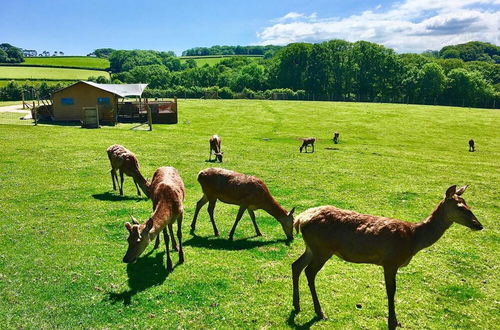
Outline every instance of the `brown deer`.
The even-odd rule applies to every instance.
[[[307,154],[307,148],[310,144],[312,147],[312,152],[314,152],[314,144],[316,139],[312,137],[308,137],[310,138],[302,138],[303,143],[302,144],[299,149],[300,153],[305,147],[305,151]]]
[[[221,162],[222,162],[223,156],[223,152],[221,152],[221,139],[218,135],[214,135],[210,138],[209,143],[210,141],[210,152],[209,161],[211,161],[212,155],[212,150],[215,154],[216,160],[218,160]]]
[[[469,152],[474,152],[475,150],[475,143],[473,139],[470,139],[469,142]]]
[[[121,145],[116,144],[111,146],[107,149],[107,153],[111,166],[111,174],[113,185],[113,190],[116,190],[115,178],[119,186],[120,195],[123,195],[123,190],[124,174],[133,178],[137,190],[137,194],[141,197],[139,186],[141,189],[148,198],[150,197],[150,191],[149,187],[150,185],[140,172],[139,165],[137,158],[133,153]],[[121,182],[118,181],[118,177],[116,173],[117,169],[119,171]]]
[[[277,220],[281,225],[286,235],[289,240],[293,239],[293,215],[295,208],[288,212],[274,199],[264,182],[259,178],[220,168],[209,168],[199,172],[198,177],[198,181],[202,187],[203,197],[197,202],[194,217],[191,224],[191,233],[194,233],[198,214],[202,206],[209,202],[208,211],[213,228],[215,236],[220,236],[214,219],[214,210],[217,199],[228,204],[232,204],[240,206],[236,219],[229,235],[229,239],[232,240],[238,223],[246,209],[251,217],[257,237],[262,235],[256,223],[254,211],[258,209],[263,209]]]
[[[175,247],[175,240],[173,236],[172,225],[177,221],[177,229],[179,260],[179,264],[184,263],[184,255],[182,247],[182,233],[183,203],[185,192],[184,184],[176,169],[172,167],[161,167],[155,171],[151,185],[151,189],[153,205],[153,213],[149,220],[141,224],[132,216],[132,223],[125,223],[125,227],[129,231],[128,244],[128,249],[123,259],[124,263],[134,263],[152,240],[156,239],[159,244],[159,235],[162,230],[163,232],[166,249],[166,268],[168,272],[172,271],[172,262],[170,257],[168,227],[172,236],[172,243]]]
[[[346,261],[356,263],[366,263],[379,265],[383,267],[388,301],[388,328],[393,329],[398,325],[395,312],[394,299],[396,288],[396,274],[398,269],[407,265],[417,252],[435,243],[451,225],[455,222],[475,230],[479,230],[483,228],[461,196],[467,187],[467,185],[457,190],[455,185],[447,189],[445,197],[425,220],[416,224],[395,219],[357,213],[353,211],[344,210],[331,206],[324,206],[308,209],[297,217],[294,227],[302,232],[306,247],[305,251],[292,265],[293,287],[293,303],[295,312],[300,312],[299,297],[299,277],[304,267],[316,314],[320,319],[324,317],[315,289],[315,276],[333,254]]]
[[[338,132],[334,132],[334,135],[333,140],[334,144],[338,144],[339,142],[339,137],[340,133]]]

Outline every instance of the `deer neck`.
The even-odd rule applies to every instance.
[[[436,208],[431,214],[431,215],[421,222],[416,224],[415,231],[415,252],[419,251],[434,244],[438,240],[439,240],[446,230],[451,226],[452,222],[448,221],[445,216],[443,206],[443,202],[440,202]]]
[[[272,216],[277,220],[279,220],[287,216],[287,212],[284,208],[280,206],[278,202],[271,197],[271,201],[265,205],[262,209]]]
[[[152,225],[151,229],[149,233],[150,239],[154,239],[165,227],[167,224],[167,219],[171,219],[171,209],[165,205],[161,201],[157,204],[151,219],[148,221],[152,221]]]
[[[139,170],[137,170],[134,176],[134,179],[137,183],[141,189],[148,198],[150,198],[150,185]]]

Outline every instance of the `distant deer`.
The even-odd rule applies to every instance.
[[[123,190],[124,174],[133,178],[137,190],[137,194],[141,197],[139,186],[141,189],[148,198],[150,197],[149,184],[145,178],[142,175],[139,168],[139,164],[136,156],[131,151],[120,145],[116,144],[111,146],[107,149],[107,153],[111,166],[111,174],[113,185],[113,190],[116,190],[115,178],[119,186],[120,195],[123,195]],[[117,169],[119,171],[121,182],[118,182],[118,177],[116,173]]]
[[[307,154],[307,148],[310,144],[312,147],[312,152],[314,152],[314,144],[316,139],[312,137],[308,137],[310,138],[302,138],[303,143],[302,144],[299,149],[301,153],[304,147]]]
[[[470,139],[469,142],[469,152],[474,152],[475,150],[475,143],[473,139]]]
[[[221,139],[218,135],[214,135],[210,138],[209,143],[210,141],[210,152],[209,161],[211,161],[212,156],[212,152],[216,153],[215,154],[216,160],[218,160],[221,162],[222,162],[223,154],[223,152],[221,152]]]
[[[334,254],[347,262],[376,264],[383,267],[388,301],[388,328],[393,329],[398,325],[394,305],[394,297],[396,289],[396,275],[398,268],[406,266],[417,252],[435,243],[451,225],[455,222],[475,230],[479,230],[483,228],[461,196],[467,187],[467,185],[457,190],[455,185],[447,189],[444,200],[440,202],[430,216],[418,223],[407,222],[395,219],[357,213],[353,211],[342,210],[332,206],[324,206],[308,209],[297,217],[294,227],[302,232],[306,247],[305,252],[292,264],[293,286],[293,304],[296,312],[300,312],[299,297],[299,276],[304,268],[311,293],[315,311],[318,317],[325,318],[316,293],[315,284],[316,275],[330,257]]]
[[[254,211],[258,209],[263,209],[277,220],[281,225],[288,239],[293,239],[293,215],[295,208],[288,212],[274,199],[264,182],[259,178],[220,168],[209,168],[199,172],[198,179],[203,191],[203,197],[197,202],[194,216],[191,226],[191,233],[195,231],[197,217],[202,206],[209,202],[208,211],[213,228],[215,236],[220,236],[214,219],[214,210],[217,200],[230,204],[239,205],[240,207],[235,221],[228,238],[232,241],[238,223],[246,209],[251,217],[257,237],[262,235],[256,223]]]
[[[335,132],[334,135],[333,140],[334,144],[338,144],[339,142],[339,134],[340,136],[339,132]]]
[[[176,169],[172,167],[161,167],[155,171],[151,185],[151,189],[153,205],[153,214],[145,223],[141,224],[132,216],[132,223],[125,223],[125,227],[129,231],[128,244],[128,249],[123,259],[124,263],[131,263],[135,262],[145,249],[149,243],[155,239],[159,242],[159,235],[162,230],[163,232],[166,249],[166,268],[168,272],[172,271],[172,262],[170,258],[168,227],[172,236],[172,242],[175,246],[175,240],[173,236],[172,227],[173,223],[177,222],[177,229],[179,260],[179,264],[184,263],[184,255],[182,247],[182,235],[183,203],[185,192],[184,184]]]

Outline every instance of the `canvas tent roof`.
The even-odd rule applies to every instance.
[[[144,90],[147,86],[147,84],[101,84],[88,81],[81,81],[75,84],[84,83],[99,89],[107,91],[121,97],[132,96],[141,96]],[[74,84],[67,87],[60,89],[62,90],[71,86],[76,85]]]

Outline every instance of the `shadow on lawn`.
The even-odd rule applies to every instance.
[[[108,299],[114,304],[118,302],[123,302],[124,305],[130,305],[132,297],[138,293],[147,289],[153,286],[161,285],[165,281],[169,274],[166,270],[165,259],[165,252],[156,253],[153,257],[152,254],[157,250],[152,250],[147,254],[139,258],[136,263],[127,265],[127,269],[129,290],[118,293],[114,292],[108,292]],[[177,266],[179,264],[174,264],[174,271]]]
[[[295,321],[296,312],[292,310],[290,313],[288,318],[286,322],[288,326],[294,329],[310,329],[312,325],[313,325],[317,322],[323,320],[316,316],[315,315],[312,319],[301,325],[297,324]]]
[[[184,246],[188,246],[204,248],[220,250],[243,250],[250,249],[263,246],[270,245],[282,242],[288,244],[288,240],[260,241],[256,241],[248,240],[248,238],[232,241],[226,238],[212,237],[204,237],[193,234],[192,239],[186,240],[183,244]]]
[[[111,192],[104,192],[106,193],[97,194],[93,194],[92,197],[99,200],[104,201],[125,201],[129,200],[140,201],[148,198],[144,197],[138,196],[121,196],[117,194],[115,194]]]

